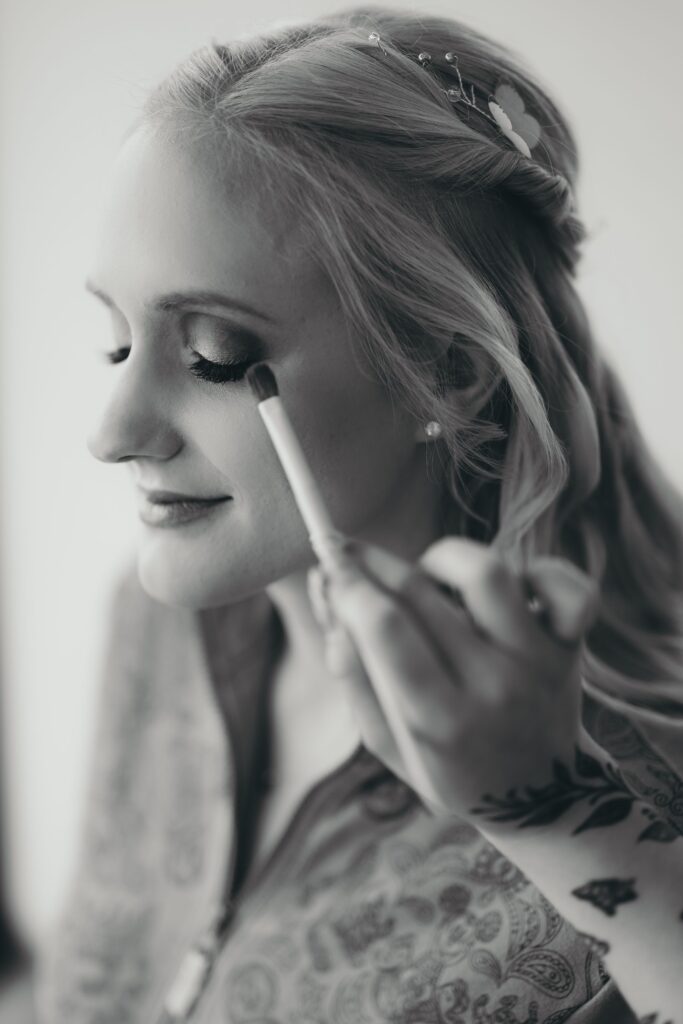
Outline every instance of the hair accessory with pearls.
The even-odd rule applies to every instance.
[[[469,93],[465,86],[458,65],[458,56],[450,50],[443,56],[446,63],[452,67],[457,75],[458,84],[442,91],[453,104],[462,103],[467,107],[475,110],[496,126],[499,131],[526,157],[531,158],[531,149],[538,143],[541,133],[539,122],[525,111],[524,102],[513,86],[507,83],[499,83],[494,93],[488,96],[488,112],[477,105],[474,86],[469,84]],[[433,62],[431,54],[422,50],[416,57],[422,68],[428,68]],[[378,32],[374,31],[369,34],[368,41],[375,42],[385,56],[389,56],[389,52],[383,44]]]

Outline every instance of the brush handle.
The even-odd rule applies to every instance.
[[[303,519],[308,529],[312,545],[317,556],[326,568],[333,568],[341,557],[340,551],[347,539],[335,528],[310,466],[279,395],[260,401],[257,407],[270,436],[286,475]]]
[[[400,706],[394,680],[385,674],[385,670],[381,660],[375,665],[365,657],[363,660],[373,688],[402,761],[405,767],[408,781],[423,799],[437,807],[439,802],[432,779],[424,762],[422,754],[407,724]],[[420,698],[416,680],[416,699]]]
[[[321,562],[331,575],[351,569],[354,563],[343,550],[348,539],[336,530],[308,462],[279,395],[260,401],[257,407],[280,460],[309,533],[312,545]],[[392,680],[383,675],[382,666],[378,665],[371,680],[402,759],[411,779],[415,780],[420,793],[425,796],[432,793],[432,783],[401,712]],[[397,578],[395,582],[398,588],[402,579]],[[345,631],[349,645],[353,642]]]
[[[321,595],[327,606],[329,616],[335,624],[328,632],[327,644],[328,666],[336,675],[343,675],[354,671],[354,663],[360,659],[369,677],[373,689],[410,780],[419,794],[432,810],[438,813],[439,801],[421,752],[407,724],[399,703],[395,682],[386,672],[386,667],[380,658],[375,662],[371,654],[361,657],[347,627],[338,620],[328,601]],[[412,571],[412,566],[398,564],[386,567],[382,581],[389,589],[399,590]],[[356,567],[357,558],[342,552],[340,564],[330,569],[331,578],[352,574],[354,578],[364,573],[362,569]]]

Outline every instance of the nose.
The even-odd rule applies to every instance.
[[[97,460],[110,463],[122,462],[144,456],[165,459],[172,457],[183,443],[169,413],[175,404],[171,399],[170,384],[158,357],[153,359],[150,353],[141,350],[134,354],[130,351],[124,363],[111,369],[118,376],[114,388],[99,418],[87,436],[87,449]]]

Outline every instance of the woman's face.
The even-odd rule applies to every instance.
[[[386,390],[363,369],[333,286],[306,250],[295,222],[274,205],[225,186],[211,158],[139,130],[127,140],[117,159],[98,238],[90,283],[110,309],[112,328],[110,351],[120,360],[107,370],[111,383],[108,400],[87,441],[92,455],[106,462],[126,462],[141,499],[138,571],[147,592],[167,604],[199,608],[236,601],[315,563],[306,529],[245,379],[218,383],[198,377],[194,365],[200,357],[213,363],[267,361],[275,373],[281,395],[338,528],[348,534],[380,543],[399,529],[412,500],[425,501],[425,459],[417,425],[392,403]],[[143,498],[146,491],[169,491],[200,498],[227,497],[199,517],[172,525],[149,522]]]

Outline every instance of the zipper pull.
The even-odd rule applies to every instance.
[[[170,989],[167,994],[164,1006],[165,1019],[175,1022],[187,1021],[198,1001],[207,981],[214,958],[210,951],[194,947],[186,953]]]
[[[219,908],[211,924],[197,942],[186,953],[165,998],[161,1021],[165,1024],[183,1024],[189,1020],[207,984],[221,945],[221,935],[234,914],[233,902],[229,900]]]

